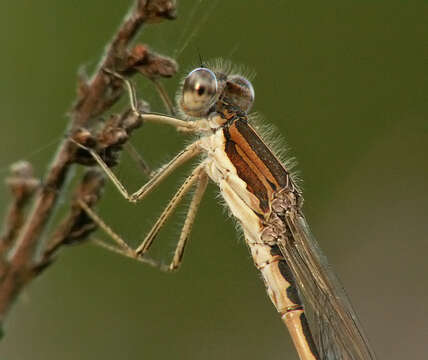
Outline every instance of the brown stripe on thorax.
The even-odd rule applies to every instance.
[[[260,170],[269,182],[275,186],[273,190],[279,190],[288,186],[289,184],[289,175],[285,168],[251,126],[243,119],[239,118],[232,123],[229,127],[229,132],[232,140],[238,144],[252,161]]]
[[[252,209],[259,213],[268,213],[270,209],[269,203],[270,199],[270,192],[261,179],[260,175],[255,172],[255,167],[248,158],[239,148],[239,145],[229,139],[227,128],[224,128],[226,140],[225,147],[225,151],[229,159],[236,169],[238,175],[247,185],[247,190],[254,194],[259,201],[259,209]]]
[[[272,187],[272,183],[268,181],[264,175],[256,165],[252,161],[242,149],[239,145],[235,144],[235,147],[237,152],[244,162],[246,162],[249,167],[253,172],[255,176],[259,179],[263,186],[266,190],[267,195],[267,199],[270,200],[273,198],[273,194],[274,188]]]
[[[226,140],[225,147],[225,151],[229,159],[235,167],[239,176],[247,185],[247,190],[256,196],[259,201],[261,212],[267,214],[270,210],[270,203],[273,198],[273,193],[283,188],[286,188],[289,184],[288,174],[282,165],[275,156],[243,118],[237,117],[226,126],[223,129]]]

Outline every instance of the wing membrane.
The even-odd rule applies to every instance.
[[[280,240],[278,244],[292,271],[296,281],[311,324],[311,329],[322,359],[336,360],[340,359],[353,360],[363,360],[376,359],[371,349],[359,323],[351,304],[342,286],[330,268],[325,257],[322,253],[311,233],[304,217],[295,210],[289,210],[285,215],[285,221],[289,232],[286,238]]]

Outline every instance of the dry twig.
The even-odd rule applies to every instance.
[[[52,262],[54,255],[62,245],[79,242],[94,230],[94,225],[77,204],[77,198],[92,206],[100,199],[103,179],[99,172],[91,170],[87,171],[75,192],[69,213],[55,231],[48,242],[43,241],[43,235],[59,197],[63,192],[70,167],[75,163],[91,165],[92,160],[71,142],[68,136],[72,136],[80,142],[86,144],[90,143],[104,154],[108,163],[114,165],[119,151],[128,138],[131,131],[141,125],[141,120],[128,112],[121,115],[113,115],[94,136],[87,129],[91,129],[101,121],[100,117],[116,102],[123,92],[121,84],[111,79],[103,72],[104,67],[129,75],[139,72],[152,79],[159,77],[171,77],[176,71],[176,63],[171,59],[152,53],[146,45],[138,44],[129,49],[131,42],[143,24],[148,24],[175,17],[175,0],[136,0],[132,9],[126,17],[107,47],[103,57],[91,79],[80,78],[77,99],[70,113],[70,120],[67,131],[67,136],[58,147],[55,157],[43,178],[43,184],[39,185],[38,180],[33,178],[30,164],[23,164],[12,170],[13,174],[7,181],[14,196],[5,220],[5,228],[0,238],[0,325],[2,324],[11,306],[23,287]],[[34,204],[28,214],[24,214],[24,208],[31,198]]]

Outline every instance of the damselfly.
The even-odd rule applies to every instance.
[[[141,244],[134,250],[81,201],[81,206],[116,242],[117,246],[105,245],[110,249],[150,264],[155,264],[146,255],[160,229],[187,193],[195,188],[173,258],[168,270],[174,270],[180,265],[185,246],[198,208],[210,179],[217,184],[224,199],[231,212],[241,226],[255,264],[261,273],[272,301],[289,331],[301,359],[371,359],[375,358],[345,292],[332,271],[310,232],[302,211],[302,194],[290,170],[274,153],[255,130],[248,115],[254,99],[254,90],[249,80],[231,70],[201,67],[190,72],[184,80],[178,101],[184,120],[173,117],[139,112],[136,95],[132,83],[117,74],[108,72],[111,76],[121,78],[127,86],[130,94],[132,110],[145,121],[171,125],[179,130],[197,134],[197,139],[178,154],[135,193],[130,194],[114,174],[95,151],[85,147],[104,170],[124,197],[132,203],[141,200],[182,164],[198,156],[202,159],[175,194]]]

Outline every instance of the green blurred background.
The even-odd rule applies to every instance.
[[[278,129],[297,158],[304,182],[305,212],[321,245],[349,293],[379,359],[424,359],[428,350],[427,217],[428,210],[427,165],[428,123],[427,119],[428,5],[427,1],[268,1],[203,1],[180,1],[178,20],[146,28],[139,39],[161,53],[173,56],[194,30],[195,34],[178,59],[182,73],[199,60],[197,48],[205,59],[223,57],[255,69],[256,110]],[[244,244],[216,198],[217,188],[211,186],[200,210],[181,270],[174,274],[165,274],[87,244],[64,250],[55,265],[23,292],[10,314],[3,343],[0,348],[1,360],[99,359],[297,359],[288,336],[270,302]],[[92,69],[131,1],[98,0],[86,1],[0,1],[0,122],[0,177],[6,178],[8,165],[22,158],[32,161],[39,176],[43,174],[67,123],[66,113],[75,95],[77,69],[82,65]],[[136,245],[185,174],[180,172],[138,207],[128,205],[109,184],[99,210],[114,228]],[[154,168],[170,158],[187,141],[169,128],[147,125],[132,140]],[[167,260],[171,256],[184,212],[182,208],[161,235],[152,255]],[[145,180],[126,158],[115,171],[133,190]],[[138,79],[138,92],[152,103],[152,110],[163,111],[149,81]],[[2,214],[10,196],[5,186],[0,193]],[[165,83],[170,93],[174,95],[179,76]]]

